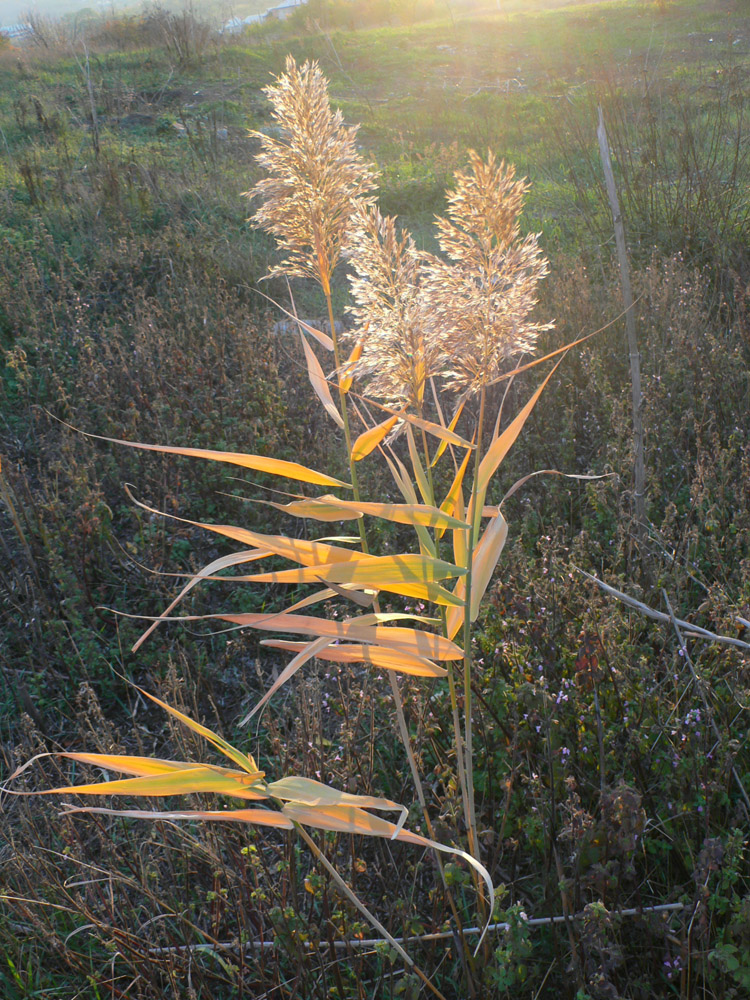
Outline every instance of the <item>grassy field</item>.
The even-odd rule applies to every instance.
[[[420,940],[448,928],[449,896],[467,926],[476,919],[474,886],[463,863],[447,865],[445,886],[431,857],[397,844],[323,833],[317,842],[446,997],[739,998],[750,988],[747,705],[750,602],[750,131],[750,14],[742,2],[618,2],[486,11],[413,5],[317,4],[293,21],[220,42],[185,19],[112,20],[93,28],[85,46],[0,50],[0,627],[2,775],[43,750],[82,749],[198,759],[203,747],[132,691],[131,679],[258,755],[272,772],[317,775],[331,785],[411,803],[415,796],[386,681],[372,671],[309,663],[267,709],[257,734],[237,725],[284,664],[247,632],[217,634],[199,624],[165,626],[134,656],[141,623],[111,613],[159,614],[184,578],[231,548],[191,525],[152,516],[126,494],[178,517],[300,534],[299,523],[260,503],[276,480],[88,440],[66,425],[113,438],[267,454],[347,476],[343,452],[310,392],[301,348],[265,295],[289,304],[284,280],[260,281],[276,258],[272,240],[250,224],[246,191],[261,178],[249,129],[274,131],[263,89],[287,56],[319,60],[347,123],[362,123],[357,143],[380,170],[378,204],[411,230],[419,247],[436,249],[433,220],[470,148],[504,157],[531,181],[522,230],[538,233],[551,270],[541,287],[537,318],[556,321],[542,351],[607,327],[565,358],[507,460],[493,503],[520,478],[541,469],[608,477],[590,482],[536,476],[504,504],[511,532],[476,631],[476,783],[482,857],[500,894],[495,917],[504,924],[476,966],[458,939]],[[0,816],[0,997],[409,998],[429,993],[388,946],[355,944],[376,935],[293,834],[59,815],[54,801],[4,796]],[[644,396],[648,531],[640,544],[634,518],[629,366],[612,227],[594,131],[599,104],[605,115],[631,258]],[[406,715],[440,840],[465,846],[449,731],[451,709],[444,681],[402,682]],[[216,582],[196,589],[184,606],[193,613],[278,611],[289,602],[279,586],[233,591]],[[741,644],[678,639],[671,621],[654,621],[597,588],[580,569],[645,603]],[[80,779],[83,769],[47,760],[15,783],[29,791]],[[312,282],[293,290],[299,315],[323,324],[326,302]],[[516,378],[504,404],[512,415],[540,382],[536,369]],[[364,463],[364,495],[397,500],[379,467]],[[402,529],[386,522],[371,541],[379,553],[403,543]],[[337,316],[345,321],[350,292],[343,269],[332,286]],[[424,832],[418,807],[407,824]],[[525,917],[562,919],[531,926]]]

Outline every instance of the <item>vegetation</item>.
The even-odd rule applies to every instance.
[[[236,43],[189,46],[126,25],[76,48],[0,52],[2,432],[3,662],[1,729],[6,776],[38,753],[54,752],[12,782],[16,792],[94,783],[123,760],[204,761],[192,801],[167,799],[168,820],[148,824],[102,812],[59,816],[46,799],[4,796],[0,856],[0,983],[2,996],[416,996],[436,989],[444,996],[744,996],[750,975],[746,841],[750,763],[745,744],[750,606],[748,387],[749,326],[747,82],[750,24],[740,7],[622,3],[342,31],[275,28]],[[368,667],[324,659],[341,647],[304,643],[309,659],[279,691],[292,642],[164,623],[132,654],[143,624],[108,610],[151,616],[202,569],[216,577],[232,548],[207,525],[242,525],[254,546],[312,553],[310,528],[289,514],[344,515],[273,496],[286,460],[356,485],[353,503],[399,505],[401,520],[373,518],[359,540],[373,555],[344,560],[355,575],[327,574],[326,618],[340,635],[353,611],[344,592],[379,589],[379,612],[429,616],[436,599],[465,662],[422,657],[423,677],[387,671],[387,644]],[[349,159],[376,163],[378,190],[352,191],[400,220],[398,227],[364,207],[357,220],[358,259],[332,270],[342,241],[332,233],[330,267],[284,264],[239,195],[253,187],[269,200],[251,209],[276,238],[282,191],[262,179],[285,139],[262,91],[289,53],[321,62],[345,121],[363,122]],[[429,338],[461,303],[468,196],[483,175],[501,205],[527,194],[516,245],[529,247],[524,273],[542,277],[526,345],[537,359],[606,326],[564,356],[534,409],[528,406],[556,359],[498,383],[485,365],[515,365],[503,347],[467,365],[467,343],[483,344],[469,309],[443,342],[459,392],[439,397],[445,424],[462,392],[471,389],[439,462],[429,468],[447,434],[424,381],[397,383]],[[647,538],[639,549],[634,521],[628,363],[595,130],[598,103],[606,118],[629,240],[642,360],[647,451]],[[309,821],[308,853],[296,833],[175,819],[175,811],[206,813],[238,777],[140,690],[212,730],[212,741],[251,774],[254,793],[286,802],[277,822]],[[465,860],[359,835],[353,817],[324,833],[318,806],[277,779],[286,774],[346,792],[327,811],[411,802],[405,830],[478,857],[495,887],[495,906]],[[487,491],[492,554],[480,572],[451,517],[471,519],[470,540],[479,541],[479,478],[467,514],[452,487],[470,442],[491,453],[496,413],[521,436]],[[184,597],[182,613],[256,624],[291,603],[274,563],[250,588],[206,580]],[[377,399],[430,420],[435,439],[408,422],[388,458],[412,468],[420,495],[403,496],[371,456],[349,463],[374,437],[356,437],[386,417],[362,391],[374,376]],[[358,382],[319,379],[335,367],[322,345],[351,350],[333,319],[363,334],[377,307],[380,354],[363,351]],[[224,474],[216,463],[97,442],[68,425],[108,438],[267,456],[273,461]],[[469,642],[452,607],[480,579],[488,588]],[[394,553],[407,553],[419,510],[419,566],[409,598]],[[392,304],[366,295],[394,263],[405,280]],[[662,615],[657,621],[599,588],[592,574]],[[308,382],[345,425],[346,450]],[[242,722],[276,681],[259,726]],[[391,942],[370,929],[350,890],[382,924]],[[308,599],[319,552],[291,600]],[[525,476],[544,469],[600,479]],[[498,923],[473,955],[485,919]],[[306,323],[274,310],[256,287]],[[299,270],[293,308],[285,279]],[[424,329],[396,365],[397,347]]]

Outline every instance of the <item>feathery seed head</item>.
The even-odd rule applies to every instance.
[[[355,320],[355,336],[363,337],[364,349],[355,373],[366,380],[366,394],[397,404],[409,403],[417,410],[421,409],[427,379],[439,373],[441,358],[439,345],[428,324],[421,289],[421,257],[407,231],[398,235],[395,218],[381,216],[376,207],[358,210],[353,219],[351,247],[348,254],[354,273],[349,279],[354,303],[349,311]]]
[[[376,170],[358,154],[356,147],[357,128],[344,126],[342,113],[330,108],[327,82],[316,62],[305,62],[300,68],[288,55],[285,73],[264,90],[273,106],[272,116],[282,131],[282,139],[256,132],[250,133],[261,140],[261,151],[255,159],[270,174],[245,195],[262,202],[251,220],[276,238],[284,257],[268,274],[315,278],[327,291],[332,272],[346,243],[350,218],[357,202],[371,202],[367,195],[375,188]]]
[[[448,195],[448,218],[437,218],[438,242],[447,260],[431,256],[425,262],[423,287],[430,318],[446,356],[446,382],[454,389],[474,393],[495,379],[504,363],[514,355],[532,350],[539,332],[550,327],[530,322],[528,317],[536,302],[536,283],[547,274],[547,263],[538,246],[538,236],[532,234],[521,240],[518,221],[527,187],[525,181],[515,179],[514,167],[497,161],[490,151],[486,161],[470,150],[470,169],[456,172],[456,189]]]

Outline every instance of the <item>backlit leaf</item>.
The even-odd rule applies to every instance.
[[[459,403],[453,417],[448,426],[449,431],[454,432],[466,401],[465,396]],[[434,467],[437,463],[448,445],[447,439],[442,439],[439,444],[435,455],[430,464]],[[441,420],[442,418],[442,410],[441,412]]]
[[[399,418],[398,413],[374,427],[367,430],[360,434],[352,446],[351,457],[354,462],[360,461],[372,452],[383,440],[396,424]]]
[[[479,466],[477,504],[483,506],[487,488],[492,477],[517,439],[528,417],[532,411],[545,388],[561,362],[559,361],[537,389],[522,409],[500,435],[493,435],[493,439]]]
[[[400,673],[416,676],[435,677],[445,677],[448,671],[428,659],[404,652],[382,647],[359,644],[331,644],[316,654],[319,659],[341,663],[364,663],[378,669],[385,669]],[[304,648],[305,644],[284,640],[263,640],[262,645],[294,652]]]
[[[63,815],[78,813],[91,813],[154,821],[177,820],[239,822],[285,829],[293,829],[293,823],[281,813],[266,809],[257,809],[210,811],[161,811],[139,810],[119,810],[97,807],[78,807],[65,804],[63,808]]]
[[[410,628],[385,626],[360,626],[356,618],[343,622],[314,617],[288,614],[267,615],[247,613],[201,616],[187,616],[179,620],[217,619],[264,630],[326,636],[403,650],[434,660],[461,660],[464,656],[463,650],[454,643],[440,635]]]
[[[298,463],[259,455],[170,446],[156,445],[111,438],[79,431],[87,437],[133,448],[178,456],[198,458],[226,463],[261,472],[312,484],[333,487],[352,488],[350,484],[310,469]]]
[[[494,515],[485,530],[473,554],[472,565],[471,608],[471,621],[475,621],[478,616],[482,600],[506,541],[508,532],[508,525],[498,508],[494,508]],[[454,638],[464,622],[464,614],[452,607],[447,614],[447,633],[450,638]],[[466,592],[466,578],[460,578],[453,590],[455,595],[464,601]]]
[[[475,621],[478,616],[480,605],[507,539],[509,525],[498,508],[497,514],[488,524],[473,555],[472,566],[471,601],[471,620]]]
[[[396,523],[411,525],[422,525],[427,527],[454,528],[469,528],[467,524],[460,522],[436,507],[426,504],[397,504],[357,501],[345,501],[330,495],[326,495],[315,499],[307,499],[285,504],[269,502],[271,506],[295,516],[311,518],[324,521],[352,519],[366,514]]]
[[[452,444],[474,450],[475,445],[454,432],[438,424],[416,416],[405,411],[395,411],[384,405],[376,402],[370,401],[381,410],[393,414],[407,423],[417,427],[444,441],[448,444]]]
[[[353,379],[353,374],[357,363],[361,357],[364,345],[364,337],[357,341],[357,342],[346,363],[342,366],[342,370],[339,382],[340,391],[344,394],[348,393],[351,387]]]
[[[217,749],[245,771],[251,774],[259,773],[258,768],[252,756],[246,755],[235,748],[224,739],[201,724],[196,722],[183,713],[167,704],[143,689],[134,685],[142,694],[185,725],[190,729],[203,737]]]
[[[66,794],[70,792],[85,795],[121,795],[158,797],[196,793],[217,793],[245,799],[262,799],[267,797],[264,784],[255,787],[263,778],[262,771],[253,775],[242,772],[228,773],[206,766],[195,766],[188,769],[180,769],[165,773],[80,785],[75,785],[42,790],[37,794]]]
[[[300,668],[305,663],[326,647],[332,640],[326,636],[307,643],[281,673],[272,685],[248,714],[241,720],[240,725],[244,725],[262,708],[278,689],[286,683]]]
[[[407,438],[410,458],[415,480],[425,504],[430,505],[432,501],[431,492],[428,479],[423,466],[414,438],[413,432],[410,426],[407,426]]]
[[[267,786],[269,795],[278,799],[296,804],[319,807],[341,806],[401,812],[401,818],[397,827],[400,829],[408,813],[407,809],[401,804],[388,799],[365,795],[352,794],[338,790],[315,780],[296,776],[288,776]]]
[[[328,382],[321,366],[314,352],[308,343],[301,329],[299,330],[308,369],[309,379],[313,389],[329,415],[339,427],[343,430],[344,422],[333,400]]]

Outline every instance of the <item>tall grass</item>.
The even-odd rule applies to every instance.
[[[485,504],[489,483],[522,430],[549,377],[503,430],[501,408],[487,430],[486,395],[513,356],[531,350],[541,327],[529,319],[537,283],[547,271],[534,235],[521,239],[518,221],[526,188],[503,163],[471,153],[469,170],[457,172],[446,218],[438,219],[438,242],[444,256],[420,255],[408,235],[397,236],[394,220],[380,218],[370,196],[375,172],[356,153],[355,134],[329,106],[326,81],[315,63],[298,68],[290,56],[285,74],[267,91],[284,138],[262,137],[261,163],[270,173],[250,194],[262,202],[254,219],[278,239],[285,257],[273,273],[315,278],[327,302],[330,335],[297,321],[311,382],[327,413],[343,431],[351,483],[294,462],[257,455],[134,443],[135,448],[223,462],[315,486],[351,491],[352,499],[330,494],[273,504],[292,517],[318,522],[358,521],[360,551],[350,549],[338,535],[319,540],[262,534],[243,527],[187,522],[249,547],[205,565],[135,644],[136,650],[194,586],[226,570],[277,556],[299,567],[231,577],[241,583],[324,585],[278,614],[220,613],[210,617],[235,625],[309,637],[303,643],[273,639],[270,645],[296,654],[244,721],[248,721],[310,658],[366,665],[389,672],[399,728],[430,838],[404,828],[408,808],[386,798],[339,791],[303,775],[268,781],[254,758],[148,693],[142,693],[221,751],[235,767],[98,753],[64,752],[63,757],[132,776],[107,783],[107,793],[150,797],[205,793],[276,804],[280,809],[150,811],[68,806],[65,811],[157,819],[234,822],[296,830],[352,902],[435,995],[442,993],[337,873],[305,828],[387,837],[461,857],[473,868],[483,929],[472,952],[476,957],[494,909],[494,888],[481,858],[474,793],[472,625],[508,535],[508,525],[499,507]],[[448,680],[450,695],[455,759],[468,851],[435,841],[397,681],[397,674]],[[330,280],[343,252],[351,258],[357,276],[353,283],[356,347],[344,366],[333,310]],[[360,494],[357,464],[378,448],[405,502],[365,501]],[[418,549],[390,555],[370,555],[365,521],[373,517],[413,528]],[[380,611],[380,594],[433,607],[429,615]],[[345,603],[342,621],[296,613],[337,596]],[[441,503],[434,488],[440,460],[451,458],[454,479]],[[102,794],[101,784],[51,788],[53,793]],[[334,374],[327,377],[310,340],[334,356]],[[373,815],[372,809],[401,812],[397,825]],[[457,933],[465,934],[465,922],[449,892]],[[363,415],[373,403],[387,418],[373,424]],[[480,976],[467,955],[467,989]],[[452,560],[440,558],[446,533],[452,544]],[[365,426],[354,441],[351,428],[354,413]],[[403,461],[395,444],[399,435],[407,442]],[[449,425],[444,413],[448,405],[455,411]],[[457,431],[462,416],[469,433]]]

